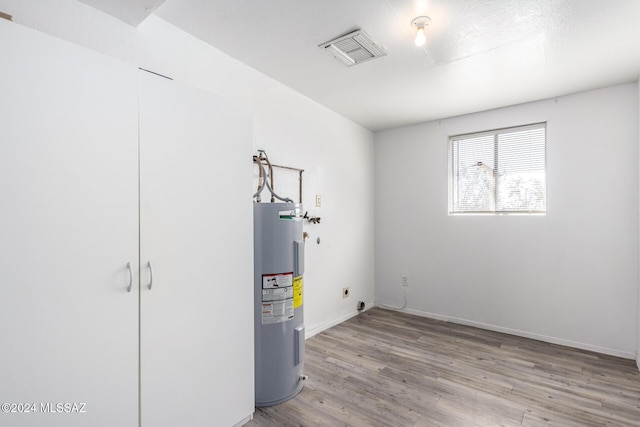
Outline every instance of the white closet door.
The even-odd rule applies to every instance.
[[[15,413],[0,412],[0,426],[137,426],[138,311],[137,264],[137,72],[134,68],[76,46],[6,21],[0,20],[0,187],[0,403],[15,403]],[[127,293],[129,276],[126,265],[129,261],[134,269],[133,289]]]
[[[211,94],[185,87],[175,82],[141,71],[140,125],[141,277],[141,413],[143,426],[231,426],[250,415],[254,411],[253,370],[253,271],[251,135],[252,122],[249,115],[228,102]],[[152,289],[147,288],[152,275]]]

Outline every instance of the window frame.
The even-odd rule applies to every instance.
[[[548,136],[547,127],[547,121],[494,129],[476,132],[452,135],[448,139],[448,214],[453,216],[464,215],[520,215],[543,216],[547,213],[547,145]],[[502,134],[507,134],[534,129],[544,129],[544,210],[537,210],[533,209],[527,210],[497,210],[499,188],[500,188],[499,182],[496,178],[496,171],[499,171],[500,163],[498,155],[498,136]],[[454,164],[454,144],[460,140],[485,137],[488,136],[493,136],[493,164],[497,165],[493,171],[493,196],[489,202],[493,209],[487,210],[466,210],[462,209],[454,210],[455,199],[454,192],[456,187],[454,171],[457,170]],[[478,162],[479,167],[482,162]]]

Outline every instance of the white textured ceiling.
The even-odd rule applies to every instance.
[[[137,26],[152,13],[159,6],[166,0],[78,0],[81,2],[93,7],[119,19],[133,26]]]
[[[222,51],[372,130],[377,130],[537,100],[637,80],[640,75],[640,0],[216,0],[167,0],[154,12],[161,18],[209,43]],[[316,46],[359,27],[390,51],[387,56],[347,68]],[[427,43],[422,49],[414,46],[411,20],[418,15],[429,15],[432,20],[426,31]]]

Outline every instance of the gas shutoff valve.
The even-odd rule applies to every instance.
[[[303,218],[308,220],[311,223],[315,224],[319,224],[322,218],[314,216],[309,217],[307,212],[306,211],[303,217]]]

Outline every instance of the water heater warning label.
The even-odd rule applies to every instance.
[[[274,288],[279,289],[293,286],[293,271],[288,273],[276,274],[265,274],[262,276],[263,280],[263,289],[272,289]]]
[[[262,324],[270,324],[283,322],[294,318],[294,303],[293,280],[293,272],[278,274],[266,274],[262,276]]]
[[[294,309],[299,307],[303,305],[303,277],[301,276],[297,276],[299,277],[294,278],[293,282],[294,302]]]

